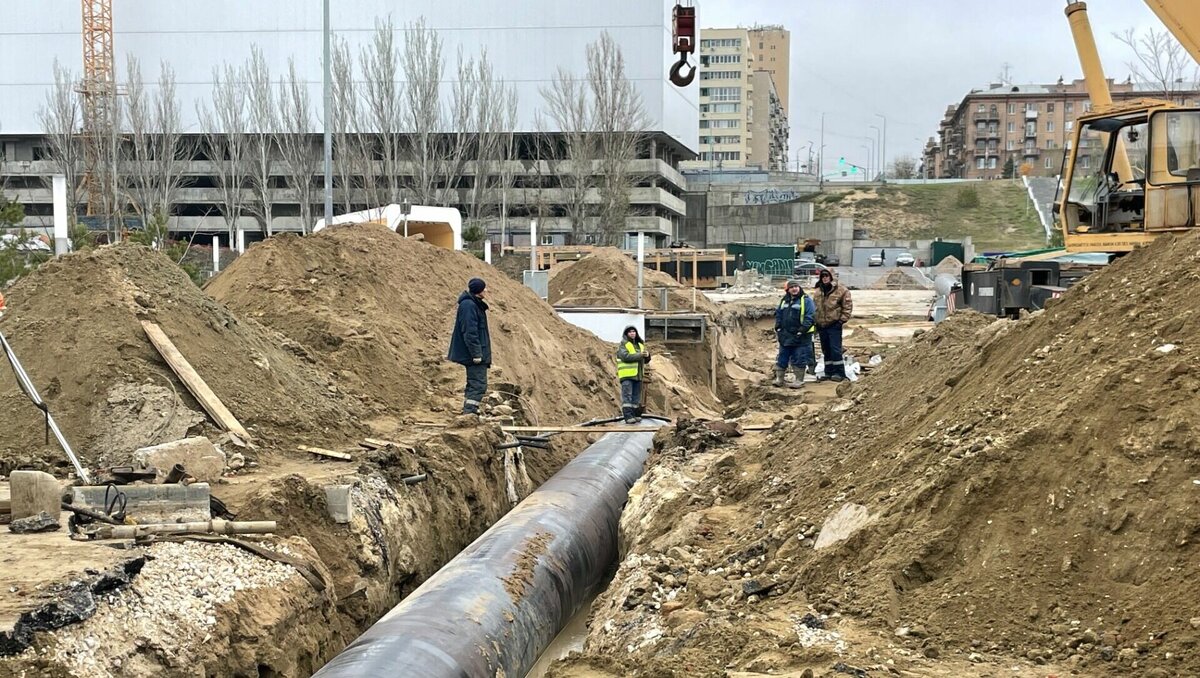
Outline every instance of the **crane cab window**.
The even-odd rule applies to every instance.
[[[1114,117],[1088,121],[1081,126],[1078,145],[1075,149],[1075,163],[1071,165],[1063,214],[1070,233],[1084,233],[1117,232],[1141,228],[1145,201],[1144,191],[1149,145],[1149,126],[1146,114]]]
[[[1194,110],[1157,111],[1151,118],[1151,170],[1149,180],[1152,185],[1166,185],[1200,183],[1200,111]]]

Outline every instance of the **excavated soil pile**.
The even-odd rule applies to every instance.
[[[916,274],[910,274],[903,269],[898,268],[894,268],[870,286],[870,290],[924,290],[928,288],[923,281],[917,279]]]
[[[0,326],[66,436],[88,466],[128,464],[135,448],[179,438],[205,420],[201,410],[147,338],[140,320],[157,322],[201,377],[259,442],[291,442],[304,435],[351,436],[358,427],[358,405],[343,399],[330,374],[313,365],[303,349],[253,322],[244,322],[199,290],[177,266],[160,254],[138,245],[123,244],[69,255],[45,264],[6,291],[10,306]],[[68,463],[51,436],[47,445],[42,414],[19,391],[13,374],[5,366],[0,373],[0,474],[18,466],[67,469]]]
[[[632,258],[616,248],[599,248],[577,262],[563,265],[563,269],[551,278],[549,286],[549,301],[556,306],[601,306],[635,308],[637,300],[637,264]],[[668,275],[647,268],[643,275],[643,287],[648,288],[668,288],[668,311],[689,312],[693,310],[693,291],[681,285]],[[715,315],[718,307],[698,291],[695,296],[696,312]],[[643,307],[661,310],[658,290],[646,289],[643,294]]]
[[[344,226],[307,237],[284,235],[254,246],[205,288],[209,293],[238,312],[261,321],[319,356],[337,372],[340,383],[362,396],[375,415],[374,424],[385,429],[394,414],[428,419],[430,411],[456,412],[461,405],[463,368],[446,360],[458,299],[470,278],[482,277],[488,284],[494,368],[490,376],[491,388],[518,393],[525,415],[540,423],[572,423],[617,412],[617,389],[611,348],[595,337],[564,322],[531,291],[469,255],[402,238],[382,226]]]
[[[631,560],[651,558],[659,576],[691,580],[658,598],[699,616],[686,618],[695,628],[664,646],[717,666],[747,658],[746,645],[714,632],[738,607],[760,617],[838,612],[869,621],[926,656],[1013,657],[1076,667],[1084,675],[1200,676],[1200,623],[1194,603],[1200,598],[1200,516],[1195,509],[1200,486],[1200,373],[1193,339],[1200,331],[1200,236],[1166,237],[1083,281],[1047,310],[1017,323],[962,312],[897,352],[868,379],[841,387],[841,399],[780,428],[763,444],[723,458],[659,513],[666,522],[682,514],[701,516],[695,529],[681,529],[630,556],[622,570],[637,571]],[[653,537],[660,531],[652,524],[633,531]],[[603,646],[603,632],[593,632],[593,647]],[[618,584],[637,580],[618,573]],[[675,611],[664,622],[674,628]]]

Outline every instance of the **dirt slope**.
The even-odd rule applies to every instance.
[[[857,384],[843,384],[840,400],[784,424],[764,443],[719,458],[697,479],[670,478],[690,466],[671,465],[636,493],[662,495],[632,518],[625,539],[630,553],[593,628],[588,647],[605,648],[657,628],[667,636],[649,640],[635,652],[641,662],[687,653],[690,660],[714,667],[771,656],[770,667],[804,666],[804,655],[747,644],[717,633],[744,615],[786,623],[810,612],[840,613],[877,627],[890,643],[958,658],[1003,658],[1073,667],[1083,675],[1120,676],[1200,675],[1200,632],[1194,601],[1200,598],[1200,520],[1195,509],[1200,478],[1200,378],[1192,337],[1199,333],[1200,236],[1163,239],[1084,281],[1051,308],[1017,324],[962,312],[891,356],[884,366]],[[852,504],[867,524],[819,551],[812,545],[837,531],[826,521]],[[630,608],[649,620],[627,627]],[[646,596],[647,606],[629,607],[629,596]],[[814,659],[829,667],[837,658],[829,654]],[[765,589],[749,601],[746,591]],[[661,584],[669,572],[676,584]]]
[[[613,306],[627,308],[636,308],[637,276],[636,261],[617,248],[599,248],[577,262],[566,264],[552,276],[549,286],[549,300],[553,305],[572,306]],[[648,269],[643,273],[643,287],[668,288],[668,310],[692,312],[693,306],[692,290],[681,285],[668,275]],[[716,305],[699,292],[696,296],[696,310],[701,313],[716,315]],[[646,290],[643,295],[644,307],[658,309],[658,292]]]
[[[253,322],[242,321],[197,288],[180,269],[160,254],[138,245],[124,244],[73,254],[46,264],[8,289],[9,309],[0,326],[70,442],[89,465],[126,464],[134,448],[177,438],[205,419],[200,409],[147,339],[140,322],[143,318],[158,323],[196,370],[250,432],[267,442],[293,441],[310,434],[336,438],[352,435],[360,428],[358,404],[343,397],[330,374],[311,362],[303,349]],[[65,469],[68,464],[52,439],[46,444],[42,415],[18,390],[13,374],[6,366],[0,372],[0,473],[17,465]]]
[[[334,228],[309,237],[283,235],[254,246],[206,287],[206,291],[241,314],[256,319],[286,335],[330,364],[345,387],[363,395],[364,404],[374,412],[373,424],[383,426],[399,416],[428,417],[431,411],[456,412],[461,405],[462,367],[445,360],[458,297],[472,276],[488,281],[493,358],[492,388],[520,392],[527,414],[542,422],[572,423],[617,411],[615,371],[609,345],[557,318],[552,308],[529,290],[470,255],[399,237],[382,227],[364,225]]]

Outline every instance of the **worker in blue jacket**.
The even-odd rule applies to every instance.
[[[773,384],[781,387],[785,385],[785,375],[790,365],[794,380],[788,387],[799,389],[803,387],[805,368],[814,359],[813,336],[815,329],[815,303],[803,292],[800,280],[789,280],[786,286],[786,292],[776,308],[775,331],[779,348],[774,374],[775,378]]]
[[[464,366],[466,370],[466,382],[462,414],[477,414],[487,389],[487,374],[492,362],[491,344],[487,319],[486,282],[479,278],[473,278],[468,283],[468,289],[459,296],[456,317],[447,359]]]

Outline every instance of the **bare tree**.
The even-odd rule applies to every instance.
[[[313,225],[313,204],[317,193],[314,182],[322,160],[313,139],[314,130],[312,109],[307,84],[298,78],[294,59],[289,58],[287,78],[281,78],[279,86],[279,110],[283,133],[280,137],[280,149],[285,163],[291,189],[299,204],[302,231],[307,234]]]
[[[38,115],[47,143],[46,153],[47,159],[54,167],[54,174],[63,175],[66,179],[69,218],[73,226],[80,199],[80,183],[84,151],[80,134],[82,119],[79,99],[72,74],[56,60],[54,64],[54,85],[46,95],[46,100]],[[45,178],[48,189],[52,184],[52,177]]]
[[[464,205],[469,202],[468,221],[476,221],[481,218],[476,209],[479,205],[473,201],[475,190],[470,191],[471,201],[463,196],[460,190],[468,161],[473,160],[474,186],[478,189],[479,183],[485,131],[483,126],[487,113],[481,95],[483,69],[487,69],[486,77],[491,78],[490,65],[485,62],[477,66],[475,58],[465,58],[461,48],[457,58],[457,76],[452,88],[452,97],[448,120],[450,128],[442,140],[432,136],[435,150],[440,140],[444,144],[446,156],[438,172],[446,187],[442,192],[437,204],[445,206],[452,204]]]
[[[362,157],[359,129],[360,111],[354,79],[354,68],[348,44],[339,37],[332,49],[331,62],[331,75],[333,146],[333,169],[335,176],[335,200],[341,203],[346,214],[354,211],[356,192],[360,176],[371,174],[369,157]]]
[[[594,186],[593,166],[598,152],[595,135],[592,131],[592,108],[587,85],[560,66],[549,86],[543,88],[542,93],[554,131],[544,126],[538,133],[538,142],[544,146],[539,154],[545,158],[549,175],[556,178],[560,185],[561,201],[567,217],[571,221],[572,234],[577,243],[600,243],[599,234],[593,231],[589,221],[591,210],[588,197]],[[539,122],[545,126],[547,119],[539,116]]]
[[[211,108],[204,104],[198,104],[198,114],[205,132],[205,151],[213,167],[212,174],[215,178],[220,194],[221,213],[225,221],[231,244],[235,241],[239,222],[246,207],[246,197],[243,190],[247,175],[247,113],[239,69],[227,64],[223,69],[213,68],[213,92]]]
[[[640,95],[627,75],[623,53],[613,36],[605,30],[597,42],[589,44],[587,49],[588,83],[591,91],[593,111],[591,118],[596,137],[599,162],[600,233],[605,244],[616,245],[627,228],[627,220],[631,213],[631,192],[641,179],[632,173],[632,165],[647,142],[649,120]]]
[[[364,178],[372,200],[379,206],[398,201],[401,193],[400,176],[400,163],[404,146],[402,105],[401,92],[397,82],[399,75],[399,57],[395,46],[394,27],[390,19],[377,23],[372,42],[360,52],[360,61],[364,85],[362,94],[365,107],[358,129],[358,139],[362,144],[360,153],[371,161]],[[376,155],[381,163],[378,174],[374,169]],[[372,135],[376,141],[370,144]]]
[[[1164,99],[1173,100],[1178,91],[1195,89],[1200,76],[1200,72],[1188,53],[1169,31],[1151,27],[1139,35],[1131,28],[1122,33],[1112,33],[1115,38],[1126,45],[1133,53],[1134,59],[1127,63],[1134,79],[1154,86]]]
[[[445,124],[440,92],[444,69],[441,38],[421,20],[408,26],[402,60],[402,67],[406,82],[403,108],[408,134],[404,157],[411,177],[410,184],[413,202],[417,204],[438,204],[437,183],[439,176],[444,176],[449,153],[444,138]]]
[[[916,177],[918,168],[916,159],[910,155],[902,155],[894,158],[890,172],[890,176],[895,179],[912,179]],[[1010,167],[1006,164],[1006,168]],[[1011,157],[1009,162],[1012,162]]]
[[[110,85],[105,91],[95,94],[98,100],[92,103],[97,112],[93,129],[88,132],[86,141],[91,147],[92,161],[90,171],[92,175],[89,179],[96,186],[95,197],[99,199],[99,205],[90,205],[91,211],[102,218],[106,226],[110,243],[121,240],[123,229],[123,221],[128,203],[122,169],[125,139],[123,133],[125,117],[125,99],[118,95],[116,87]]]
[[[279,128],[279,117],[268,63],[260,47],[256,45],[251,47],[251,56],[244,68],[245,94],[248,104],[249,133],[247,137],[248,157],[251,169],[249,176],[254,198],[248,205],[249,210],[258,219],[262,232],[268,236],[272,235],[274,192],[272,181],[278,145],[276,136]]]
[[[180,108],[176,95],[174,70],[166,63],[162,62],[156,92],[152,95],[147,92],[139,63],[132,55],[127,61],[126,96],[127,123],[129,140],[125,146],[126,158],[122,172],[130,205],[146,229],[154,231],[159,244],[165,239],[169,221],[183,183],[185,162],[192,154],[183,138]]]

